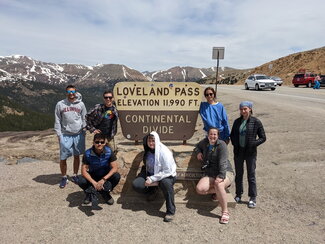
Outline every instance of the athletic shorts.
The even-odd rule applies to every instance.
[[[229,180],[230,184],[233,182],[235,177],[233,172],[227,171],[226,172],[226,178]],[[205,177],[217,178],[215,177],[217,176],[210,176],[206,174]]]
[[[65,160],[69,157],[71,156],[80,155],[84,153],[85,151],[85,134],[83,131],[82,133],[75,135],[61,135],[60,138],[60,160]]]

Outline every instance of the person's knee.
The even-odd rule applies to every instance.
[[[113,185],[110,181],[106,181],[103,186],[104,187],[104,191],[108,192],[112,191],[115,185]]]
[[[143,178],[137,177],[139,178],[134,179],[132,183],[132,186],[135,191],[139,192],[143,192],[145,188],[145,184],[144,186],[145,180]]]
[[[205,186],[201,184],[198,184],[196,187],[196,191],[197,193],[202,195],[203,194],[207,194],[205,193],[209,190],[208,187]]]
[[[118,183],[120,181],[121,177],[121,175],[117,172],[113,174],[112,177],[114,181]]]
[[[79,187],[82,187],[80,188],[85,189],[87,187],[88,183],[86,179],[82,176],[78,176],[78,183]]]
[[[167,178],[162,179],[159,183],[159,186],[163,188],[168,188],[172,187],[173,184],[172,183],[171,179]]]

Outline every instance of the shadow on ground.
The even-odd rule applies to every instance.
[[[46,175],[40,175],[32,179],[35,181],[39,183],[42,183],[50,185],[58,185],[62,176],[60,175],[62,174],[50,174]]]
[[[128,173],[119,198],[118,197],[117,203],[122,205],[122,209],[126,209],[134,211],[144,211],[151,216],[164,217],[165,213],[160,210],[164,203],[164,199],[161,191],[160,191],[156,200],[151,202],[146,202],[146,195],[135,192],[132,187],[132,182],[136,177],[140,168],[140,165],[143,159],[143,152],[139,152],[135,157],[132,163]]]

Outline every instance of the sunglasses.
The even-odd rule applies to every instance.
[[[112,99],[114,97],[110,96],[104,96],[104,99]]]
[[[208,96],[213,96],[215,94],[213,93],[208,93],[204,95],[207,97]]]
[[[101,145],[105,144],[105,141],[96,141],[93,143],[97,144],[101,144]]]
[[[77,92],[74,90],[70,90],[66,91],[68,94],[75,94]]]

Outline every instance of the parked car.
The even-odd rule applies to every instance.
[[[279,77],[275,76],[270,76],[270,79],[274,80],[276,84],[277,85],[281,86],[283,84],[283,80]]]
[[[306,73],[298,73],[294,75],[292,82],[295,87],[298,87],[300,85],[305,85],[307,87],[312,87],[314,84],[314,80],[316,75],[313,73],[310,72]]]
[[[268,89],[274,90],[276,89],[276,85],[275,81],[271,79],[267,76],[263,74],[254,74],[250,76],[245,80],[245,88],[246,90],[253,89],[257,90]]]

